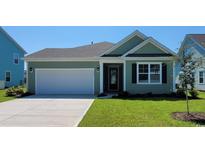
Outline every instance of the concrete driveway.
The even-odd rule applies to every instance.
[[[93,96],[82,95],[80,96],[76,95],[70,96],[72,95],[61,95],[63,96],[57,95],[38,96],[34,95],[36,96],[31,96],[0,103],[0,126],[3,127],[54,127],[77,126],[80,121],[83,117],[91,105],[94,100]]]

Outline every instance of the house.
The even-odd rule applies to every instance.
[[[32,54],[28,55],[25,59],[27,63],[28,73],[28,91],[37,94],[89,94],[110,93],[114,93],[122,91],[126,91],[133,94],[140,93],[148,93],[150,92],[158,94],[165,93],[170,93],[175,91],[175,62],[178,58],[175,53],[151,37],[148,37],[137,30],[115,44],[108,42],[103,42],[72,48],[47,48]]]
[[[194,55],[191,57],[197,61],[199,65],[196,69],[195,72],[195,85],[196,89],[201,90],[205,90],[205,34],[187,34],[184,39],[180,48],[178,54],[180,58],[180,59],[184,57],[182,56],[188,54],[192,53]],[[180,63],[178,63],[177,66],[176,71],[179,72],[180,70]]]
[[[26,52],[25,51],[11,36],[9,36],[7,32],[0,27],[0,89],[7,87],[15,86],[23,84],[24,65],[24,61],[23,59]]]

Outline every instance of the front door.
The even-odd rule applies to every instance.
[[[111,91],[116,92],[114,91],[119,91],[119,66],[109,66],[108,69],[108,90]]]

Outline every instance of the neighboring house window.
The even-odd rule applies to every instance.
[[[143,84],[161,84],[161,63],[152,63],[148,64],[144,63],[143,64],[139,64],[137,65],[138,67],[138,71],[137,75],[138,83]]]
[[[15,53],[13,56],[14,64],[19,64],[19,55]]]
[[[199,74],[199,83],[201,84],[205,83],[205,72],[204,71],[200,71]]]
[[[11,80],[11,73],[10,72],[6,72],[5,74],[5,78],[6,82],[10,82]]]

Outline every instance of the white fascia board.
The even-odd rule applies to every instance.
[[[36,62],[34,61],[38,62],[42,62],[41,61],[45,62],[54,61],[99,61],[99,58],[25,58],[25,61],[28,62]]]
[[[108,54],[112,52],[112,51],[116,49],[123,44],[128,41],[132,38],[136,36],[140,37],[141,39],[146,40],[147,38],[147,36],[140,32],[141,31],[135,30],[135,31],[120,41],[114,45],[114,46],[107,50],[99,56],[103,56],[104,54]]]
[[[51,62],[66,61],[64,62],[69,61],[94,61],[99,62],[97,61],[110,62],[122,62],[126,60],[140,60],[138,61],[143,60],[177,60],[177,58],[175,57],[97,57],[99,58],[95,57],[97,58],[57,58],[59,59],[55,58],[25,58],[25,61],[28,62]]]
[[[125,57],[124,60],[130,60],[143,61],[147,61],[145,60],[152,61],[153,60],[155,61],[159,60],[157,61],[164,60],[168,60],[175,61],[178,59],[175,57]]]

